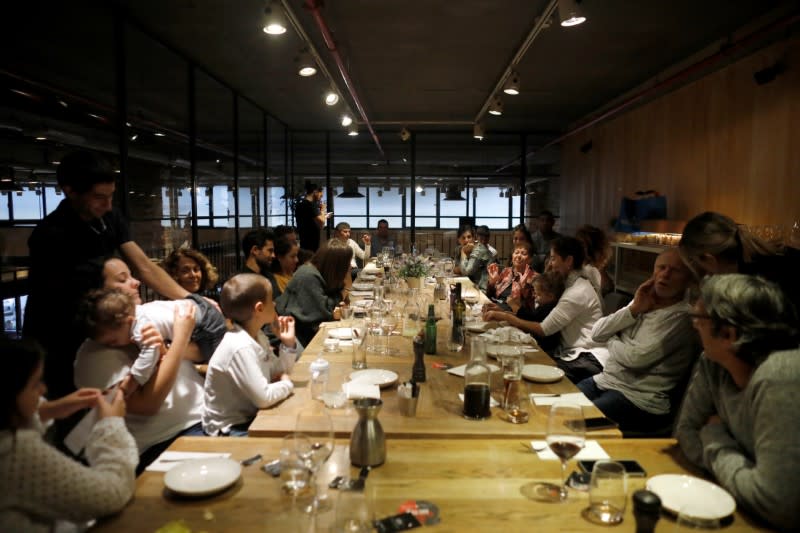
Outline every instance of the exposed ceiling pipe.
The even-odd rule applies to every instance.
[[[785,19],[779,20],[747,35],[737,41],[730,43],[719,51],[691,65],[653,85],[637,92],[595,117],[537,148],[530,150],[525,155],[525,159],[540,151],[557,144],[593,126],[618,114],[656,92],[672,87],[701,71],[712,67],[760,39],[781,29],[789,27],[800,20],[800,15],[794,15]],[[523,157],[520,156],[497,168],[496,172],[500,172],[520,162]]]
[[[321,0],[306,0],[304,5],[312,14],[319,28],[328,49],[336,63],[343,80],[354,103],[361,117],[360,123],[366,125],[382,157],[385,159],[386,156],[379,139],[370,121],[359,97],[357,91],[341,56],[328,26],[320,10],[321,4]]]
[[[551,0],[540,16],[536,18],[533,26],[520,46],[517,50],[512,59],[497,81],[493,89],[487,96],[485,101],[474,119],[474,123],[480,122],[485,115],[490,105],[492,100],[501,90],[506,80],[522,59],[529,48],[540,33],[544,29],[550,24],[550,20],[558,6],[558,0]]]

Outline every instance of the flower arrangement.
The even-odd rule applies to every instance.
[[[430,266],[427,261],[418,256],[408,256],[403,262],[398,272],[398,275],[403,278],[418,278],[427,276],[430,270]]]

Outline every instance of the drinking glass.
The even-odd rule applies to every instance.
[[[332,454],[334,446],[334,435],[333,424],[330,414],[321,404],[316,402],[300,410],[297,416],[295,426],[295,433],[305,437],[310,444],[308,448],[298,449],[298,455],[302,457],[313,476],[313,483],[316,487],[318,474],[322,466]],[[323,510],[330,507],[325,489],[327,481],[318,486],[311,511]]]
[[[585,446],[585,423],[581,406],[573,403],[565,402],[556,402],[551,407],[548,418],[546,442],[555,455],[559,457],[561,464],[561,476],[562,482],[557,491],[550,491],[554,500],[564,501],[567,497],[567,487],[566,482],[567,462]]]
[[[282,491],[286,494],[295,497],[306,494],[310,494],[313,489],[312,478],[312,471],[308,468],[305,457],[311,452],[311,443],[306,436],[295,433],[291,433],[283,438],[279,454],[281,470],[280,478]]]
[[[519,351],[518,347],[514,346],[514,351],[501,357],[503,376],[504,389],[502,403],[506,420],[512,423],[524,423],[528,421],[529,417],[528,413],[524,408],[526,393],[525,387],[522,381],[522,371],[524,359]]]
[[[364,491],[354,491],[344,490],[339,492],[337,499],[335,516],[334,531],[338,532],[357,533],[368,533],[373,531],[373,514],[366,495]]]
[[[367,331],[366,326],[365,319],[360,318],[353,319],[351,328],[352,332],[352,368],[357,369],[362,369],[367,368],[365,346],[363,345]]]
[[[607,525],[619,524],[623,518],[627,500],[627,478],[624,466],[618,462],[608,461],[597,461],[593,467],[589,489],[589,507],[587,511],[587,517],[592,521]]]
[[[721,524],[719,519],[713,518],[700,518],[707,514],[707,507],[701,502],[692,502],[681,507],[676,517],[676,523],[675,532],[696,532],[702,530],[717,530],[721,529]]]
[[[350,326],[350,321],[353,315],[353,307],[349,306],[344,306],[340,308],[341,314],[341,319],[344,326],[346,327]]]
[[[389,339],[392,332],[398,326],[396,316],[389,311],[389,312],[384,313],[381,319],[380,326],[381,332],[384,337],[384,342],[383,353],[387,355],[395,355],[390,351]]]
[[[466,328],[462,327],[457,329],[451,329],[451,333],[447,341],[447,347],[448,351],[457,353],[462,351],[465,341],[465,329]]]

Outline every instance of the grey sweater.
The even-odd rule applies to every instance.
[[[671,407],[669,393],[684,377],[701,350],[688,315],[689,303],[680,302],[668,307],[651,311],[634,318],[630,311],[630,304],[614,313],[597,321],[592,330],[592,339],[597,342],[606,342],[609,353],[603,372],[593,377],[599,389],[619,391],[638,408],[657,415],[670,413]]]
[[[796,397],[800,380],[800,349],[772,353],[758,365],[746,387],[740,390],[726,369],[702,355],[684,401],[676,429],[676,436],[688,459],[711,472],[722,487],[731,492],[739,505],[775,527],[788,530],[797,528],[800,521],[800,413],[797,408]],[[723,423],[707,424],[709,416],[717,414]]]
[[[296,322],[296,337],[304,346],[308,345],[316,333],[321,322],[332,320],[334,309],[341,299],[341,294],[331,295],[322,276],[312,264],[304,264],[297,270],[284,291],[276,301],[276,309],[279,315],[290,315],[294,317]]]

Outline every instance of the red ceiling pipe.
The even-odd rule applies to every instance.
[[[380,141],[369,120],[366,112],[357,93],[355,86],[350,76],[342,58],[338,51],[336,44],[328,26],[320,10],[323,4],[322,0],[306,0],[304,7],[311,12],[322,34],[324,40],[329,51],[335,60],[337,66],[352,99],[361,116],[362,121],[367,127],[382,157],[386,157]]]
[[[623,101],[597,116],[539,147],[524,154],[526,158],[546,148],[559,143],[572,136],[586,129],[619,113],[653,93],[670,87],[704,69],[712,66],[737,52],[746,46],[776,31],[790,26],[800,20],[800,15],[794,15],[768,25],[732,43],[718,52],[689,66],[673,75],[659,82],[632,95]],[[494,172],[500,172],[519,162],[522,157],[518,157],[513,160],[501,166]]]

